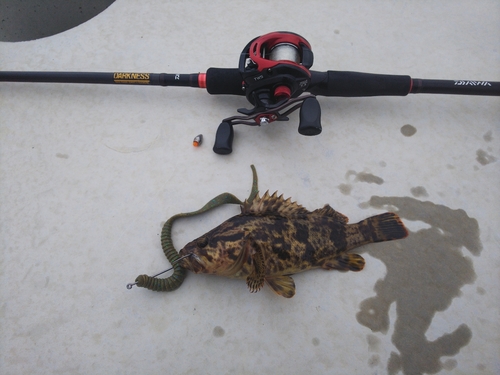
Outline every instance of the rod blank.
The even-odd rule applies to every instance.
[[[53,72],[35,71],[31,72],[13,71],[0,72],[0,81],[9,82],[55,83],[105,84],[145,85],[162,86],[198,87],[205,88],[205,74],[189,74],[143,73],[121,72]]]
[[[412,79],[412,86],[410,93],[446,94],[463,95],[473,95],[496,96],[500,96],[500,82],[464,80],[440,80],[418,79]]]

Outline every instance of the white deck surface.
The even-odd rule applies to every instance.
[[[0,374],[500,374],[500,168],[500,100],[496,97],[425,95],[370,98],[321,98],[323,133],[313,138],[297,134],[298,113],[288,121],[259,128],[236,126],[233,154],[220,156],[211,150],[219,121],[250,105],[244,97],[212,96],[202,89],[99,85],[0,83]],[[252,38],[276,30],[294,31],[310,41],[315,56],[314,71],[341,70],[410,75],[415,78],[500,80],[500,3],[496,1],[200,1],[120,0],[84,24],[60,34],[30,42],[0,43],[0,70],[121,71],[184,73],[204,72],[210,67],[236,68],[241,50]],[[268,288],[250,295],[243,281],[189,274],[178,291],[162,294],[125,286],[140,274],[155,274],[170,266],[160,248],[161,225],[175,213],[195,210],[220,193],[227,191],[244,200],[251,188],[251,163],[257,167],[261,192],[277,190],[311,210],[327,203],[354,222],[387,210],[397,210],[411,232],[408,239],[360,248],[368,264],[361,273],[312,271],[294,276],[297,292],[292,300],[277,296]],[[198,217],[179,221],[174,227],[174,241],[177,249],[239,211],[234,205]],[[190,143],[198,133],[204,134],[204,145],[195,149]]]

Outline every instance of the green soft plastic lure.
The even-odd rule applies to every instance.
[[[232,194],[228,193],[222,193],[208,202],[200,209],[192,212],[176,214],[167,220],[162,229],[161,236],[161,244],[164,254],[172,265],[174,270],[173,274],[166,278],[160,278],[156,277],[171,269],[162,272],[154,276],[142,275],[137,277],[134,284],[128,284],[126,288],[130,289],[135,285],[154,291],[160,291],[167,292],[175,290],[182,284],[186,276],[186,269],[182,267],[179,262],[181,259],[177,250],[174,248],[172,238],[172,227],[175,221],[180,218],[195,216],[206,212],[225,204],[237,204],[241,205],[244,203]],[[255,167],[251,165],[253,180],[251,192],[247,201],[251,203],[258,193],[258,179]]]

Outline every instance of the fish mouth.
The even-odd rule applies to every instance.
[[[205,269],[205,265],[202,259],[197,255],[193,253],[188,253],[190,254],[184,254],[186,257],[179,262],[182,267],[187,269],[195,273],[201,273]]]

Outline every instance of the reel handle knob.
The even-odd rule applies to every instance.
[[[217,129],[213,151],[218,154],[224,155],[232,153],[232,146],[234,134],[233,126],[227,122],[222,122]]]
[[[315,97],[311,97],[304,100],[300,110],[300,116],[298,132],[303,135],[310,136],[317,135],[322,132],[321,119],[321,109],[318,101]]]

